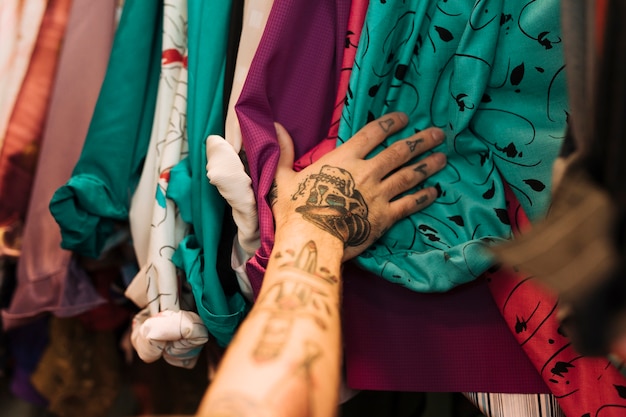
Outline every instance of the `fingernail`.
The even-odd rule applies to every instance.
[[[432,136],[434,140],[435,143],[441,143],[444,141],[445,137],[443,130],[439,129],[433,129],[432,132]]]

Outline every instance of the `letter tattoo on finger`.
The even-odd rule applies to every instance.
[[[388,133],[391,129],[392,127],[395,123],[393,119],[391,118],[386,119],[381,121],[379,121],[379,125],[385,133]]]
[[[420,138],[420,139],[411,140],[407,140],[406,143],[408,146],[411,153],[414,152],[418,144],[422,143],[424,140]]]
[[[428,175],[427,170],[426,172],[427,164],[425,163],[423,163],[414,168],[414,172],[418,172],[424,176],[425,177],[429,176]]]

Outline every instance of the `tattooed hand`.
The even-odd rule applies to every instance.
[[[438,195],[434,187],[427,187],[408,195],[395,199],[401,194],[414,187],[446,165],[446,156],[442,153],[436,152],[412,164],[407,164],[410,160],[442,143],[444,136],[443,130],[435,128],[426,129],[410,137],[396,142],[372,158],[365,159],[368,154],[387,137],[405,127],[408,121],[405,113],[395,112],[386,115],[366,125],[349,140],[300,172],[293,171],[294,151],[292,140],[283,126],[276,124],[277,134],[281,152],[273,187],[268,197],[274,216],[277,230],[302,220],[312,224],[341,240],[345,249],[344,260],[356,257],[397,221],[430,205]]]

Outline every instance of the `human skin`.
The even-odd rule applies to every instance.
[[[341,265],[361,253],[397,221],[430,205],[437,197],[436,188],[426,187],[396,198],[445,166],[447,157],[438,151],[409,164],[410,160],[440,144],[444,139],[444,133],[438,128],[426,129],[410,137],[397,141],[371,159],[366,156],[388,136],[407,126],[407,115],[395,111],[369,123],[348,141],[298,173],[293,170],[294,152],[292,140],[284,128],[276,123],[277,136],[281,152],[273,186],[268,198],[275,220],[275,241],[258,298],[230,344],[196,414],[205,417],[322,417],[335,416],[337,410],[341,360]]]

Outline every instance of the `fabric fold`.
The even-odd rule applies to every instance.
[[[107,70],[80,157],[74,168],[70,180],[56,191],[50,202],[50,209],[62,230],[62,247],[91,258],[99,257],[109,236],[115,231],[114,222],[127,220],[131,196],[138,182],[150,135],[155,106],[161,55],[162,1],[146,2],[135,0],[126,0],[115,36]]]

